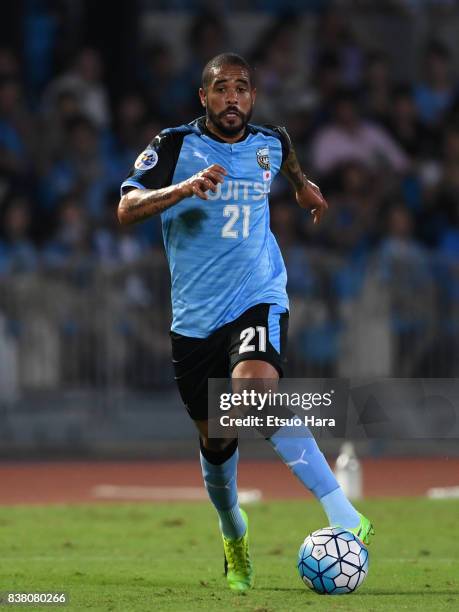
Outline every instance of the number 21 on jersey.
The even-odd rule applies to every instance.
[[[229,218],[222,228],[221,236],[224,238],[229,238],[238,239],[241,222],[237,223],[240,217],[241,211],[242,208],[242,237],[246,239],[249,235],[250,207],[249,205],[245,205],[239,206],[240,205],[229,204],[224,207],[223,212],[223,216]]]

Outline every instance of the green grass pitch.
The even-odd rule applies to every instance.
[[[302,540],[310,531],[325,526],[326,521],[318,503],[293,501],[261,503],[247,507],[250,521],[251,547],[256,573],[256,588],[246,595],[236,595],[228,591],[223,574],[222,548],[213,507],[206,503],[176,504],[114,504],[83,506],[0,507],[0,590],[33,592],[66,591],[72,600],[62,610],[141,611],[160,610],[180,612],[192,610],[216,611],[241,610],[264,612],[307,610],[340,611],[459,610],[459,549],[457,542],[459,501],[432,501],[424,499],[367,500],[358,507],[374,521],[377,533],[370,547],[370,571],[368,579],[356,594],[341,596],[318,596],[304,587],[295,568],[297,551]],[[55,606],[32,606],[27,609],[50,609]]]

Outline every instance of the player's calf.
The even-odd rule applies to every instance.
[[[238,504],[237,483],[237,467],[238,457],[237,440],[232,440],[224,449],[219,452],[208,450],[201,442],[201,450],[200,457],[204,482],[210,499],[218,513],[221,532],[227,539],[239,539],[245,534],[246,526]]]

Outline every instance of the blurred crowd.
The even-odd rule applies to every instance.
[[[391,56],[384,50],[363,44],[342,12],[331,9],[319,14],[307,56],[298,60],[294,39],[298,21],[294,14],[273,19],[243,54],[255,66],[259,97],[254,121],[286,125],[307,175],[319,183],[330,204],[329,214],[317,229],[296,205],[284,180],[276,181],[271,196],[271,224],[287,260],[290,294],[312,297],[328,283],[328,293],[339,297],[340,305],[352,300],[366,282],[369,265],[382,283],[403,288],[394,303],[393,324],[401,336],[408,338],[410,347],[424,315],[416,306],[434,291],[445,307],[444,334],[459,334],[459,324],[455,315],[459,301],[459,81],[450,48],[439,38],[425,38],[416,73],[400,81]],[[121,51],[131,55],[121,66],[113,65],[108,50],[97,44],[94,36],[83,43],[67,35],[70,26],[38,3],[29,3],[32,7],[24,17],[28,40],[25,50],[14,44],[0,48],[0,277],[76,264],[112,267],[153,256],[163,246],[157,218],[127,230],[118,226],[116,215],[120,184],[140,151],[163,128],[187,122],[203,113],[197,95],[202,67],[210,57],[234,47],[225,20],[213,13],[190,14],[186,30],[187,64],[179,65],[166,35],[140,46],[127,34]],[[303,352],[323,363],[336,353],[337,317],[333,315],[334,302],[312,328],[304,331]],[[306,255],[312,248],[340,262],[323,280]],[[321,343],[315,342],[319,328]]]

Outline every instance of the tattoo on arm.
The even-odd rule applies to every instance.
[[[166,208],[165,204],[171,199],[169,194],[160,194],[157,192],[155,192],[148,197],[126,205],[125,210],[130,212],[141,211],[142,209],[149,208],[149,213],[153,215],[160,212]]]
[[[306,182],[306,178],[302,171],[299,163],[297,157],[296,152],[292,146],[288,155],[281,168],[282,173],[289,181],[292,184],[296,191],[298,191],[304,186]]]
[[[141,221],[158,214],[177,203],[177,198],[170,186],[162,189],[154,190],[139,194],[137,193],[129,198],[130,191],[126,197],[126,201],[122,207],[122,211],[128,223],[135,223]]]

